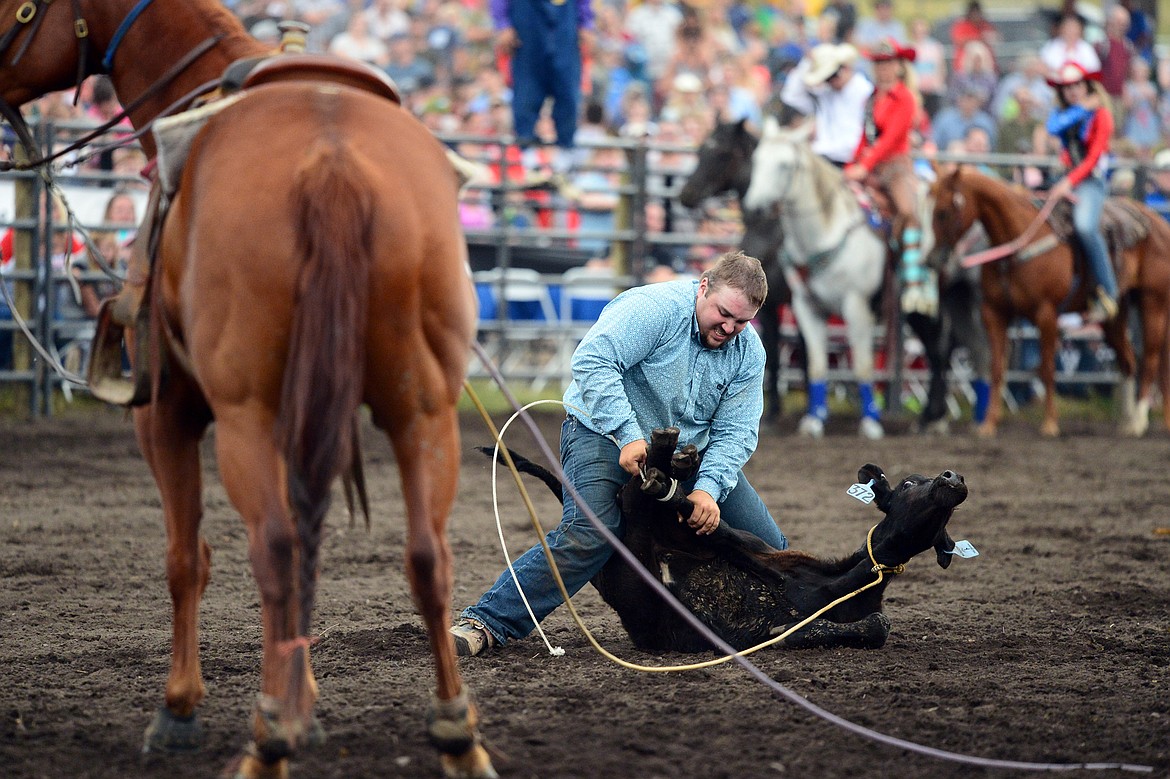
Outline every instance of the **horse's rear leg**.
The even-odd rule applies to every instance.
[[[253,741],[235,776],[252,778],[282,776],[287,773],[287,759],[300,747],[312,745],[323,738],[311,712],[318,693],[309,662],[309,638],[299,634],[300,612],[298,584],[301,548],[294,517],[287,500],[286,471],[277,451],[272,418],[254,408],[217,409],[216,447],[221,476],[229,498],[245,522],[249,540],[249,557],[261,598],[263,645],[261,693],[253,716]]]
[[[1038,374],[1045,391],[1043,420],[1040,429],[1041,436],[1055,437],[1060,434],[1056,403],[1055,380],[1056,354],[1058,335],[1058,328],[1055,309],[1044,306],[1035,314],[1035,324],[1037,328],[1040,351],[1040,362]]]
[[[166,394],[150,405],[137,409],[134,414],[139,445],[158,485],[165,519],[167,536],[166,568],[173,609],[172,620],[172,664],[165,691],[165,703],[145,733],[144,752],[182,752],[198,748],[203,737],[196,715],[196,708],[206,693],[201,673],[198,634],[198,614],[200,602],[209,578],[211,550],[199,532],[202,513],[201,471],[199,444],[210,418],[201,400],[185,388],[180,378],[175,376]]]
[[[440,753],[444,772],[450,777],[496,777],[495,772],[478,734],[476,710],[463,684],[457,667],[454,645],[448,630],[450,622],[449,607],[453,582],[452,558],[446,535],[446,524],[455,495],[460,463],[457,416],[453,407],[431,414],[418,413],[411,422],[395,430],[391,435],[399,466],[406,506],[408,525],[406,571],[417,607],[426,625],[437,674],[437,700],[428,722],[429,737]]]

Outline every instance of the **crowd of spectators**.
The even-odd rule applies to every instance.
[[[603,142],[606,137],[649,138],[658,143],[696,146],[718,120],[745,119],[758,127],[765,113],[777,111],[785,78],[816,43],[849,41],[862,50],[888,37],[916,49],[915,74],[931,127],[919,140],[936,149],[1020,153],[1051,153],[1053,140],[1044,131],[1044,121],[1053,105],[1053,89],[1044,81],[1053,64],[1073,59],[1102,74],[1117,119],[1113,153],[1147,162],[1170,145],[1170,57],[1155,57],[1149,18],[1125,0],[1110,3],[1100,40],[1086,40],[1083,21],[1069,13],[1054,22],[1050,39],[1040,50],[1009,61],[997,61],[998,31],[975,0],[939,40],[925,19],[906,15],[911,4],[890,0],[792,0],[756,4],[741,0],[697,0],[691,5],[673,0],[592,0],[593,18],[583,57],[578,141]],[[441,137],[497,137],[513,135],[508,52],[498,47],[498,0],[224,0],[255,37],[277,44],[279,19],[297,19],[310,24],[309,49],[363,60],[387,72],[400,86],[406,106]],[[575,170],[557,196],[569,199],[568,216],[543,207],[551,193],[511,196],[505,211],[489,206],[486,194],[465,204],[465,225],[473,230],[507,220],[553,227],[576,227],[583,222],[602,230],[613,199],[596,191],[614,177],[580,176],[598,161],[587,143],[574,154]],[[111,116],[108,83],[93,79],[75,108],[69,94],[45,97],[36,110],[55,119]],[[542,175],[540,160],[489,144],[460,143],[459,151],[516,180]],[[689,165],[682,156],[656,152],[650,162],[659,178],[677,186]],[[99,161],[108,170],[128,170],[140,162],[128,152]],[[535,127],[539,138],[552,147],[556,133],[547,108]],[[667,214],[677,230],[690,214]],[[606,161],[620,168],[621,156]]]
[[[936,149],[1051,154],[1053,141],[1044,133],[1044,121],[1053,105],[1053,91],[1045,79],[1052,69],[1071,59],[1101,72],[1117,118],[1113,153],[1146,162],[1170,144],[1170,57],[1155,57],[1150,18],[1125,0],[1109,3],[1100,40],[1087,40],[1084,22],[1066,1],[1054,9],[1050,40],[1039,49],[1010,61],[997,61],[998,31],[975,0],[940,39],[933,38],[928,20],[907,15],[908,5],[892,0],[796,0],[765,4],[731,0],[697,0],[692,4],[663,0],[593,0],[593,28],[582,74],[582,121],[578,138],[640,137],[695,146],[719,119],[760,123],[765,112],[776,111],[785,77],[815,44],[848,41],[863,50],[888,37],[917,50],[914,68],[932,130],[920,140]],[[309,47],[363,59],[387,71],[402,87],[408,106],[440,135],[498,136],[511,134],[511,88],[506,53],[496,48],[490,0],[228,0],[254,35],[277,39],[275,19],[298,18],[312,25]],[[555,139],[552,124],[545,115],[536,131],[549,144]],[[518,198],[510,214],[521,221],[535,218]],[[491,149],[466,145],[461,150],[491,160]],[[534,175],[530,157],[514,171],[523,178]],[[473,225],[483,223],[483,209],[468,209]],[[590,155],[581,152],[576,161],[587,164]]]

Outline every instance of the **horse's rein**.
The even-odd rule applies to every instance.
[[[969,268],[995,261],[1019,252],[1031,242],[1035,234],[1046,221],[1060,198],[1050,196],[1046,201],[1040,211],[1024,231],[1012,241],[964,257],[960,263],[963,268]]]
[[[15,170],[32,170],[46,166],[55,160],[82,148],[120,123],[139,107],[172,82],[195,61],[215,46],[226,36],[223,32],[207,39],[190,51],[140,95],[111,119],[66,146],[46,156],[40,156],[36,151],[31,132],[18,109],[0,98],[0,112],[10,123],[33,158],[26,162],[0,161],[0,171]],[[198,96],[212,89],[220,80],[216,79],[203,84],[163,110],[158,116],[166,116],[183,108]],[[119,147],[139,138],[147,132],[153,124],[153,119],[127,137],[93,152],[87,158],[103,152],[110,148]],[[4,49],[0,46],[0,56]]]

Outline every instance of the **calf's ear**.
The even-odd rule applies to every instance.
[[[953,555],[950,553],[956,548],[945,527],[941,528],[935,540],[934,547],[936,554],[936,558],[939,566],[945,569],[950,565]]]
[[[874,484],[870,485],[875,495],[874,505],[884,512],[888,512],[893,491],[881,468],[873,464],[867,464],[858,471],[858,479],[861,484],[865,484],[872,480]]]

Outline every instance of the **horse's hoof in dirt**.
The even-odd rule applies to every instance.
[[[1040,428],[1040,435],[1047,438],[1054,438],[1059,437],[1060,433],[1059,425],[1054,421],[1044,421]]]
[[[863,417],[859,426],[859,435],[869,440],[881,440],[884,436],[884,429],[881,423],[876,419],[869,417]]]
[[[1140,400],[1135,403],[1130,416],[1121,426],[1121,433],[1124,435],[1137,438],[1143,437],[1148,431],[1150,405],[1148,400]]]
[[[444,776],[448,779],[498,779],[498,775],[491,763],[486,751],[478,745],[469,752],[458,757],[447,755],[441,755],[441,763]]]
[[[932,436],[946,436],[950,434],[950,426],[948,418],[946,416],[927,422],[925,422],[919,426],[919,433],[923,435]]]
[[[995,425],[985,421],[985,422],[976,427],[976,433],[978,437],[987,439],[996,437],[997,433],[997,429]]]
[[[801,420],[798,427],[798,435],[819,439],[824,437],[824,424],[822,420],[815,416],[811,415],[805,415]]]
[[[259,752],[254,743],[248,746],[228,768],[223,775],[230,776],[234,779],[289,779],[289,760],[281,758],[272,762],[267,762],[260,757]]]
[[[155,718],[145,731],[144,738],[143,754],[160,753],[190,753],[198,750],[203,745],[203,734],[201,725],[196,714],[192,714],[188,717],[180,717],[173,714],[164,706],[158,710]]]
[[[453,699],[445,700],[435,698],[428,714],[427,731],[430,742],[439,750],[442,769],[447,779],[497,779],[498,775],[492,765],[477,728],[477,712],[465,687]]]

